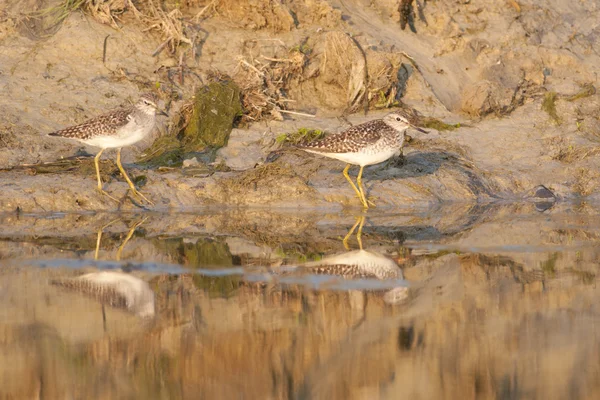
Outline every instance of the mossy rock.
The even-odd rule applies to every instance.
[[[273,164],[265,164],[244,172],[228,180],[229,186],[243,192],[254,189],[259,183],[263,184],[270,181],[274,181],[276,182],[283,179],[288,179],[290,180],[298,177],[293,168],[287,164]]]
[[[240,95],[240,89],[232,82],[213,82],[197,91],[195,97],[193,111],[190,121],[182,133],[181,140],[184,152],[195,152],[204,150],[207,146],[218,148],[226,145],[234,123],[237,118],[242,115],[242,105]]]
[[[157,241],[156,245],[162,251],[168,254],[177,262],[192,268],[228,267],[233,266],[233,257],[227,244],[223,240],[198,239],[196,243],[186,243],[182,238],[175,238]]]
[[[155,140],[151,147],[146,150],[143,156],[138,159],[138,162],[143,165],[151,167],[159,167],[163,166],[174,167],[182,166],[183,156],[183,151],[181,148],[181,144],[175,135],[166,135],[166,136],[162,136]]]
[[[242,277],[234,275],[218,276],[210,276],[195,274],[192,277],[194,285],[199,289],[206,291],[210,297],[230,297],[243,285]]]
[[[199,267],[203,268],[218,267],[229,267],[233,265],[233,257],[229,250],[228,245],[222,240],[200,239],[194,244],[183,244],[184,254],[191,267]]]

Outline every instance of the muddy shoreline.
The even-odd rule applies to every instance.
[[[568,32],[576,31],[600,11],[585,2],[565,11],[558,0],[542,6],[532,2],[519,2],[519,7],[476,0],[460,7],[448,1],[428,2],[414,23],[417,33],[398,28],[402,17],[391,1],[378,0],[369,8],[361,0],[320,1],[306,7],[293,1],[279,9],[225,1],[204,12],[194,25],[191,17],[206,6],[192,1],[179,9],[187,30],[201,28],[197,49],[185,52],[185,46],[155,53],[163,38],[158,31],[144,31],[147,14],[120,10],[118,31],[90,9],[72,11],[51,35],[37,37],[25,23],[23,5],[7,0],[0,21],[0,86],[5,94],[0,100],[0,211],[36,212],[135,209],[138,205],[126,199],[126,184],[110,169],[105,187],[123,202],[119,206],[97,195],[90,171],[39,173],[30,165],[59,161],[79,154],[94,154],[95,149],[44,136],[49,131],[76,123],[135,99],[141,91],[157,88],[175,116],[197,89],[209,82],[209,70],[229,75],[241,85],[245,122],[233,130],[226,146],[196,172],[179,166],[139,168],[139,159],[157,137],[172,134],[174,119],[163,120],[152,138],[125,151],[125,161],[159,209],[169,210],[218,204],[249,206],[351,208],[359,206],[341,174],[341,163],[276,147],[277,138],[304,128],[333,132],[381,116],[402,104],[445,123],[426,136],[408,131],[414,138],[400,159],[368,168],[364,177],[369,192],[381,207],[424,206],[447,201],[477,202],[495,200],[518,201],[531,195],[540,184],[551,190],[559,199],[597,201],[600,182],[597,121],[600,99],[595,89],[599,59],[594,51],[596,30],[581,31],[575,42]],[[269,91],[260,90],[257,72],[267,79],[279,79],[285,85]],[[335,72],[334,68],[366,68],[366,78]],[[360,48],[363,52],[331,64],[332,54],[342,48],[348,56]],[[250,113],[251,100],[277,104]],[[187,68],[172,64],[178,54]],[[349,100],[354,90],[363,101]],[[177,82],[176,66],[185,80]],[[260,92],[269,98],[252,98]],[[297,113],[316,115],[310,119]]]

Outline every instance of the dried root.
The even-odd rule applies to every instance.
[[[268,118],[283,120],[282,113],[286,113],[289,101],[285,93],[293,80],[301,79],[308,57],[298,48],[288,49],[281,43],[275,57],[262,54],[255,56],[240,56],[238,65],[234,74],[233,79],[242,91],[242,101],[244,109],[244,119],[252,121]]]

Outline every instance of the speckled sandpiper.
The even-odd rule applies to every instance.
[[[395,155],[399,155],[404,144],[405,132],[410,126],[424,133],[428,132],[413,125],[400,110],[389,114],[382,118],[357,125],[338,133],[328,135],[324,139],[298,146],[302,150],[347,162],[343,173],[357,195],[365,209],[374,204],[366,198],[362,184],[363,167],[380,163],[387,160]],[[360,169],[357,178],[356,186],[347,173],[351,165],[359,165]]]
[[[350,248],[347,242],[357,227],[358,225],[357,239],[360,249],[332,256],[326,257],[318,261],[304,263],[300,267],[312,274],[319,275],[333,275],[342,277],[346,279],[375,279],[393,281],[404,281],[402,269],[398,266],[398,261],[394,259],[375,252],[364,250],[361,239],[362,228],[365,222],[365,216],[359,216],[357,221],[347,234],[343,241],[344,246],[348,251]],[[391,304],[396,304],[405,300],[408,295],[408,288],[404,285],[400,285],[384,293],[384,301]]]
[[[148,283],[136,277],[124,272],[118,271],[99,271],[85,274],[75,278],[69,278],[55,279],[51,281],[52,284],[72,291],[81,293],[95,299],[108,306],[127,310],[143,318],[152,318],[155,314],[155,302],[154,293]]]
[[[116,199],[103,190],[99,167],[99,159],[104,150],[117,147],[117,166],[134,194],[151,204],[153,203],[138,191],[121,164],[121,148],[137,143],[153,131],[156,124],[156,114],[169,115],[158,107],[158,97],[154,94],[148,93],[142,95],[137,103],[128,108],[115,110],[106,114],[91,119],[81,124],[73,126],[47,134],[53,136],[76,140],[85,144],[101,148],[94,159],[98,184],[98,191],[116,201]]]

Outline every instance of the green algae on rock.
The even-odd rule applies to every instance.
[[[151,167],[159,167],[163,166],[172,167],[177,167],[182,165],[183,157],[183,152],[180,141],[173,135],[167,135],[157,138],[151,146],[138,159],[138,163]]]
[[[558,98],[557,93],[553,91],[546,93],[546,94],[542,103],[541,107],[549,116],[556,125],[562,124],[562,120],[557,112],[555,103]]]
[[[457,129],[461,127],[461,123],[452,124],[448,124],[438,119],[430,117],[426,117],[421,121],[421,125],[425,128],[429,128],[434,129],[440,131],[445,131],[449,130],[452,131]]]
[[[198,238],[194,243],[178,238],[174,238],[166,240],[155,240],[154,243],[160,250],[169,254],[172,259],[179,263],[184,263],[193,268],[202,268],[229,267],[233,266],[233,257],[226,242],[220,239],[214,240],[210,239]]]
[[[196,93],[194,100],[186,110],[181,112],[175,122],[175,127],[170,134],[157,138],[152,145],[137,161],[151,167],[180,167],[186,154],[204,152],[210,155],[209,159],[214,159],[215,150],[226,145],[235,121],[242,113],[242,108],[239,89],[233,82],[227,81],[225,82],[214,82],[199,89]],[[188,121],[185,115],[190,115],[188,110],[192,110]]]
[[[582,98],[586,98],[596,94],[596,90],[595,86],[591,83],[586,83],[581,86],[581,87],[580,91],[570,96],[566,96],[565,99],[570,102],[572,102],[578,100]]]
[[[242,115],[242,106],[240,96],[240,90],[233,82],[227,81],[225,82],[214,82],[199,89],[196,93],[193,108],[193,112],[189,122],[181,134],[181,140],[184,152],[196,152],[201,151],[208,147],[219,148],[226,145],[235,120]]]
[[[326,132],[316,129],[301,128],[296,131],[288,134],[284,133],[276,137],[276,142],[281,145],[297,145],[301,143],[309,142],[323,138]]]

